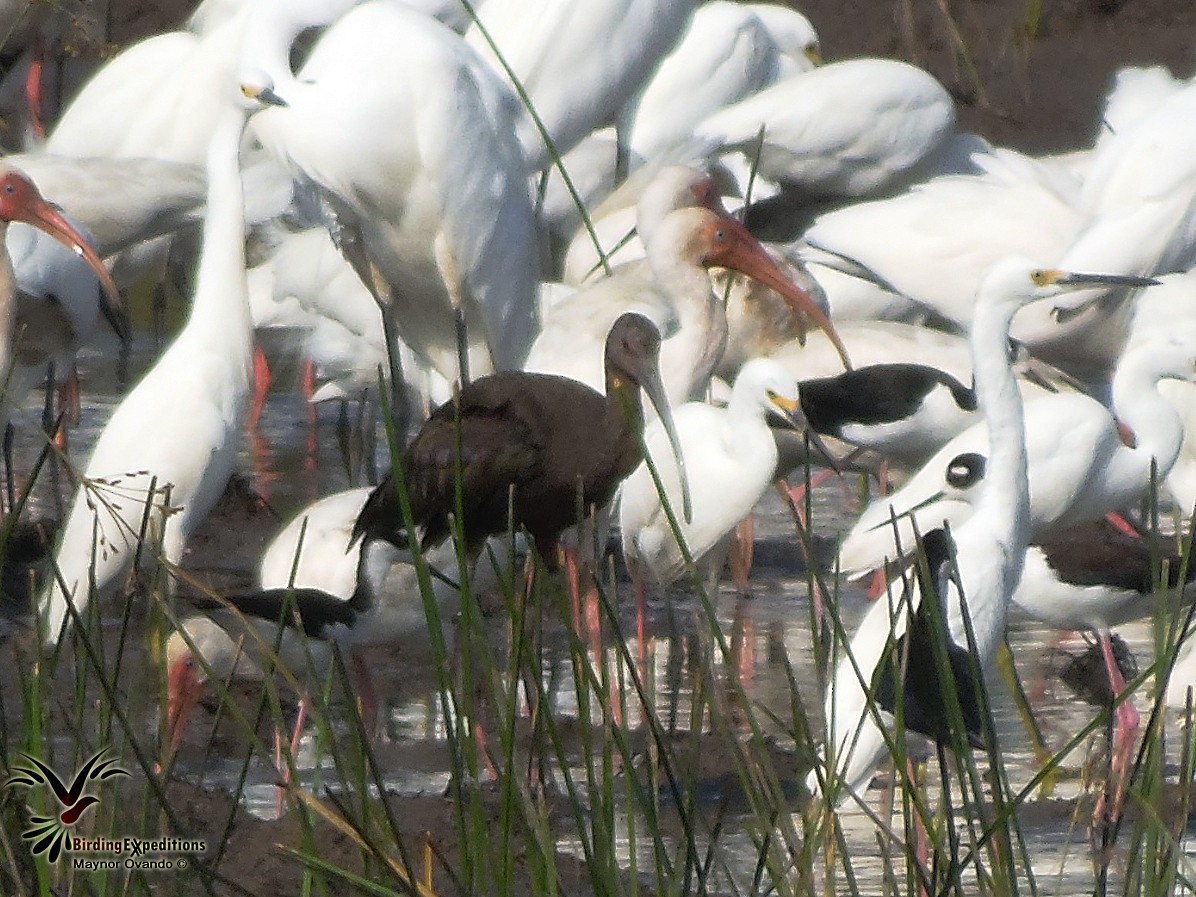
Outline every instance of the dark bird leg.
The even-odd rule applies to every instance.
[[[635,617],[638,659],[640,663],[641,674],[646,668],[647,662],[646,609],[646,587],[641,568],[636,564],[632,563],[629,570],[632,581],[634,598],[636,606],[636,613]]]
[[[748,516],[738,524],[735,530],[728,558],[728,563],[738,594],[745,595],[750,592],[750,576],[753,559],[754,539],[754,520],[753,516]]]
[[[15,428],[9,422],[5,427],[3,439],[3,452],[6,488],[7,510],[11,511],[16,505],[13,456],[13,448],[15,437]]]
[[[364,660],[356,650],[350,650],[349,657],[357,705],[366,737],[371,740],[377,735],[378,717],[378,702],[371,672]]]
[[[340,398],[335,433],[343,469],[349,482],[352,486],[357,484],[351,428],[349,418],[348,401]]]

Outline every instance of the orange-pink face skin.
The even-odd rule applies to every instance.
[[[721,193],[714,179],[706,178],[692,185],[691,191],[697,204],[710,210],[730,218],[730,214],[726,209],[722,201]]]
[[[9,170],[0,174],[0,219],[24,223],[36,227],[57,239],[85,260],[95,272],[108,298],[110,307],[117,314],[123,313],[123,303],[117,286],[94,248],[56,209],[45,200],[32,182],[18,171]]]
[[[720,215],[718,222],[711,223],[708,238],[712,247],[704,257],[705,264],[726,267],[747,275],[773,289],[786,299],[795,310],[808,317],[827,334],[839,354],[846,369],[852,368],[846,349],[832,323],[806,292],[787,279],[761,245],[739,221],[727,215]]]

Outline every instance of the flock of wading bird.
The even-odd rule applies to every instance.
[[[177,337],[113,412],[87,461],[35,607],[37,631],[48,650],[96,608],[120,614],[135,558],[175,571],[189,539],[226,487],[266,364],[255,357],[254,331],[297,330],[320,382],[311,400],[354,398],[385,372],[414,433],[381,486],[328,496],[299,515],[262,558],[260,593],[226,596],[220,609],[187,618],[167,646],[169,754],[211,677],[262,678],[264,646],[279,645],[284,666],[392,640],[427,626],[419,594],[387,587],[389,572],[421,551],[444,575],[435,592],[451,614],[458,549],[475,565],[491,537],[517,529],[552,583],[562,540],[581,516],[616,527],[639,595],[685,578],[716,582],[733,548],[732,535],[773,482],[796,465],[876,461],[901,485],[866,509],[843,541],[835,567],[848,578],[885,570],[890,582],[839,653],[826,700],[826,744],[808,785],[839,800],[864,790],[882,759],[897,702],[906,727],[943,742],[950,735],[943,672],[951,671],[969,742],[983,742],[976,676],[991,668],[1011,602],[1050,625],[1096,632],[1113,693],[1123,688],[1109,627],[1152,613],[1160,586],[1150,569],[1158,552],[1133,517],[1154,479],[1182,512],[1196,497],[1196,274],[1196,86],[1155,67],[1117,73],[1086,150],[1036,159],[956,130],[953,99],[927,71],[878,57],[823,63],[809,21],[783,6],[715,0],[478,0],[469,13],[453,1],[207,0],[184,29],[137,42],[106,61],[0,177],[0,212],[8,229],[0,316],[9,408],[38,383],[48,361],[64,368],[104,315],[127,338],[119,289],[160,274],[176,228],[203,224],[190,314]],[[1114,770],[1123,776],[1136,738],[1134,704],[1118,704]],[[948,665],[898,664],[893,643],[925,657],[938,639]],[[929,575],[902,575],[918,544]],[[593,576],[566,551],[573,588]],[[1167,700],[1182,706],[1185,677],[1176,669]]]

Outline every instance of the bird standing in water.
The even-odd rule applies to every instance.
[[[463,532],[468,552],[475,555],[488,535],[504,532],[512,522],[528,531],[545,563],[553,567],[558,539],[563,531],[579,521],[579,507],[586,514],[609,503],[619,484],[641,463],[644,419],[640,391],[642,387],[658,412],[684,472],[671,414],[663,395],[658,366],[660,336],[653,323],[638,313],[626,313],[616,320],[607,337],[605,349],[606,396],[568,377],[524,372],[503,372],[473,380],[458,396],[435,411],[402,455],[399,468],[406,481],[414,522],[422,529],[421,548],[436,546],[453,532],[449,517],[456,509],[456,477],[459,466]],[[407,544],[393,469],[370,497],[356,523],[354,534]]]
[[[94,593],[101,598],[117,590],[142,554],[140,537],[159,538],[166,561],[178,563],[188,538],[221,496],[234,468],[249,389],[252,333],[245,278],[243,190],[239,162],[239,143],[250,115],[267,103],[279,103],[267,75],[255,73],[226,98],[226,109],[212,132],[208,158],[208,198],[203,241],[191,314],[177,338],[113,412],[93,449],[58,545],[52,582],[40,598],[38,612],[46,644],[55,645],[75,614],[82,615]]]
[[[989,431],[990,450],[983,482],[972,516],[954,531],[954,567],[959,577],[942,576],[939,570],[913,594],[878,601],[863,619],[846,650],[852,655],[840,657],[826,698],[827,742],[825,758],[806,780],[812,792],[830,793],[836,802],[863,791],[886,749],[884,708],[886,687],[869,696],[874,674],[891,656],[891,646],[909,634],[910,644],[925,636],[923,601],[937,601],[943,612],[952,671],[958,681],[961,669],[987,668],[1005,631],[1006,608],[1021,578],[1030,536],[1030,506],[1023,408],[1020,391],[1010,365],[1007,348],[1010,322],[1018,309],[1033,301],[1098,283],[1144,284],[1144,279],[1085,275],[1038,268],[1016,257],[996,264],[984,278],[978,293],[971,334],[977,398]],[[904,677],[901,686],[904,706],[918,708],[919,730],[940,739],[945,728],[943,696],[936,677]],[[956,693],[965,701],[975,693],[975,682],[957,681]],[[960,667],[958,650],[974,644],[978,656]],[[980,735],[978,714],[972,713],[967,735],[973,743]],[[887,685],[888,697],[896,697],[897,682]],[[918,624],[910,624],[910,615],[915,613]]]

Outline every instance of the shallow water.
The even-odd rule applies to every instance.
[[[336,436],[338,409],[320,408],[313,433],[305,403],[286,383],[275,383],[257,432],[243,441],[239,471],[277,514],[277,518],[250,502],[225,503],[197,539],[186,565],[216,584],[244,587],[252,582],[260,548],[284,519],[312,499],[352,485]],[[777,496],[769,492],[756,510],[757,559],[750,598],[737,598],[725,585],[717,600],[719,629],[736,648],[736,661],[722,668],[724,678],[735,675],[753,706],[786,718],[792,700],[786,664],[793,666],[804,706],[815,715],[820,702],[810,634],[805,567],[795,538],[793,522]],[[380,739],[375,746],[387,790],[402,795],[442,793],[449,782],[447,727],[438,694],[425,634],[371,656],[382,712]],[[677,732],[692,731],[692,689],[711,647],[695,598],[682,594],[658,597],[649,603],[643,640],[638,640],[629,586],[620,582],[620,624],[659,717]],[[1048,794],[1030,799],[1022,826],[1044,894],[1091,894],[1095,877],[1085,831],[1092,804],[1075,800],[1083,789],[1074,773]],[[1053,674],[1056,634],[1018,617],[1009,632],[1014,655],[1048,747],[1057,748],[1094,717],[1095,709],[1077,702]],[[117,388],[106,355],[92,352],[83,357],[84,419],[71,435],[72,456],[82,459],[111,408]],[[826,568],[836,534],[847,526],[858,504],[854,483],[830,482],[816,488],[812,507],[818,564]],[[998,686],[993,695],[996,724],[1014,789],[1032,778],[1038,765],[1008,690]],[[564,632],[547,628],[543,664],[553,718],[563,723],[580,716]],[[241,774],[243,753],[208,751],[194,731],[175,774],[231,789]],[[883,872],[874,826],[860,811],[846,810],[841,815],[862,892],[878,892]],[[262,758],[253,762],[243,800],[252,812],[268,818],[275,811],[275,770]],[[754,874],[758,853],[745,834],[723,835],[721,859],[741,890]],[[299,782],[312,790],[336,778],[326,753],[308,736],[299,752]],[[130,693],[130,706],[147,708],[146,731],[153,728],[159,679],[147,672],[143,653],[129,671],[147,684],[144,693]],[[774,726],[765,724],[779,755],[795,757],[784,773],[795,794],[800,779],[798,747]],[[37,450],[35,402],[16,419],[26,436],[18,443],[18,471]],[[736,790],[733,774],[703,778],[699,794],[714,807]],[[841,589],[840,612],[849,631],[865,606],[862,587],[850,584]],[[1119,630],[1146,667],[1153,640],[1149,622]],[[622,661],[609,641],[593,653],[614,672]],[[132,359],[134,371],[148,362],[153,348],[142,338]],[[626,729],[643,736],[643,720],[630,701]],[[884,773],[867,796],[878,807],[892,773]],[[38,491],[34,511],[53,513],[49,489]],[[732,802],[725,830],[735,833],[738,811]],[[1144,715],[1150,712],[1148,692],[1135,696]],[[580,853],[580,845],[564,836],[558,847]],[[1086,757],[1082,748],[1067,763],[1078,768]],[[716,890],[731,893],[733,887],[715,877]],[[377,464],[385,468],[385,451],[377,446]],[[643,855],[638,866],[650,869],[651,856]],[[699,728],[708,732],[711,722],[704,717]],[[70,740],[65,729],[51,737]]]

